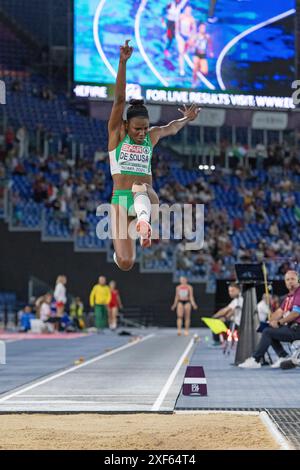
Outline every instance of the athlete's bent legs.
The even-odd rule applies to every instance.
[[[133,266],[135,261],[136,253],[135,244],[135,240],[131,238],[128,232],[129,224],[134,218],[128,216],[126,208],[120,205],[112,204],[112,229],[113,241],[115,252],[115,259],[116,263],[121,270],[125,271],[129,271]]]
[[[144,248],[150,247],[151,243],[151,238],[152,230],[150,224],[150,217],[152,222],[158,221],[158,211],[159,201],[158,197],[156,193],[150,185],[145,183],[134,183],[132,186],[132,190],[134,197],[134,208],[137,215],[138,220],[136,229],[140,237],[141,242],[141,246]]]
[[[137,215],[138,222],[142,220],[146,221],[149,223],[151,215],[151,202],[148,193],[147,188],[145,184],[137,183],[132,184],[132,191],[134,199],[134,208]]]

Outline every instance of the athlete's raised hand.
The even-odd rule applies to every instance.
[[[124,45],[122,46],[120,46],[120,60],[122,60],[126,62],[131,56],[133,51],[133,47],[129,46],[129,44],[130,40],[126,40]]]
[[[185,104],[183,109],[178,108],[178,111],[182,113],[184,117],[191,121],[195,120],[199,113],[201,109],[195,104],[193,104],[189,107],[188,108]]]

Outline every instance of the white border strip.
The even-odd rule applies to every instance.
[[[173,382],[186,356],[189,352],[194,344],[194,338],[193,340],[192,338],[187,347],[178,361],[162,389],[151,409],[151,411],[159,411],[160,408]]]
[[[141,339],[139,339],[130,343],[120,347],[113,350],[91,359],[79,365],[75,366],[46,378],[31,385],[23,388],[15,392],[9,394],[1,398],[0,399],[0,404],[8,400],[13,397],[17,396],[25,392],[33,389],[39,386],[54,380],[70,373],[81,368],[106,358],[110,356],[133,346],[134,346],[155,336],[155,334],[150,334]],[[30,402],[27,403],[30,404]]]
[[[153,397],[153,394],[142,394],[144,393],[136,394],[131,394],[131,393],[127,395],[123,394],[92,394],[88,395],[88,394],[75,395],[71,394],[63,395],[28,395],[27,393],[26,398],[66,398],[73,397],[78,398],[103,397],[117,397],[121,398],[128,397],[141,397],[139,396],[146,397]]]
[[[207,384],[207,381],[205,377],[201,378],[197,377],[185,377],[184,380],[184,384]]]
[[[281,450],[293,450],[292,446],[289,443],[282,433],[281,433],[277,427],[265,411],[262,411],[259,416],[262,422],[266,427],[272,436],[279,445]]]
[[[260,413],[258,411],[254,411],[224,410],[212,410],[206,409],[208,410],[174,410],[175,415],[176,414],[226,414],[243,415],[247,415],[258,416]]]
[[[290,10],[275,16],[254,26],[249,28],[243,32],[236,36],[224,47],[219,56],[217,61],[216,68],[216,73],[218,82],[222,90],[226,90],[222,77],[221,71],[223,59],[230,49],[241,39],[255,31],[264,27],[272,23],[291,15],[297,11],[294,9],[290,9]]]
[[[140,20],[143,12],[148,1],[149,0],[142,0],[138,9],[135,20],[135,35],[137,44],[140,52],[143,58],[152,72],[165,87],[168,87],[168,83],[159,73],[153,65],[146,53],[143,46],[141,39],[140,32]]]
[[[97,48],[99,54],[103,61],[113,77],[115,78],[117,77],[117,73],[109,62],[102,48],[99,37],[99,21],[102,10],[106,2],[106,0],[101,0],[96,10],[95,17],[94,15],[93,29],[93,33],[95,44]]]

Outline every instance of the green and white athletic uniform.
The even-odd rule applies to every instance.
[[[152,176],[151,167],[153,148],[149,133],[148,132],[142,144],[137,144],[130,138],[128,134],[125,137],[119,144],[115,150],[109,152],[111,175],[119,174],[141,176]],[[114,190],[112,197],[112,204],[120,205],[124,207],[128,210],[132,207],[129,215],[135,215],[133,207],[134,203],[133,194],[130,188],[127,190]]]

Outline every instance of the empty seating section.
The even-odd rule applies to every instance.
[[[56,0],[53,2],[49,2],[42,0],[1,0],[0,7],[3,11],[16,21],[24,30],[28,32],[43,45],[48,44],[49,40],[49,18],[53,17],[54,20],[51,32],[51,40],[56,45],[67,45],[67,33],[66,28],[61,26],[66,23],[62,20],[67,16],[68,8],[68,2],[65,0]]]
[[[13,76],[14,77],[18,76],[19,73],[22,74],[30,60],[31,56],[30,52],[22,42],[16,39],[13,33],[1,22],[0,25],[0,71],[9,70],[14,71]]]

